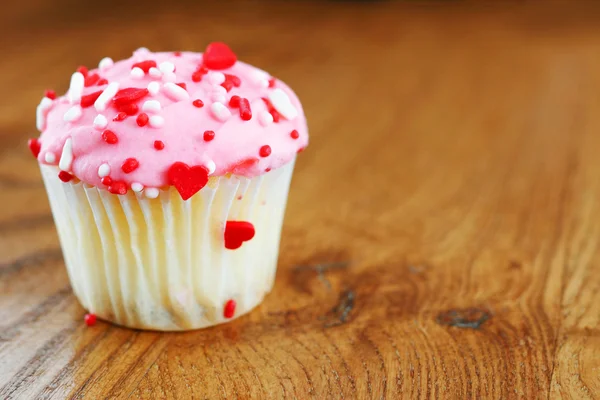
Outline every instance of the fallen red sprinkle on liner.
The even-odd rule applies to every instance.
[[[108,186],[108,191],[113,194],[124,195],[127,193],[127,186],[124,182],[118,181],[113,181],[109,187]]]
[[[297,139],[299,138],[299,134],[297,130],[292,130],[290,134],[291,138],[293,139]]]
[[[142,127],[146,125],[148,123],[149,119],[148,115],[145,113],[140,113],[136,119],[136,122],[138,126]]]
[[[116,107],[135,102],[141,99],[149,94],[149,90],[145,88],[139,89],[141,88],[133,88],[129,87],[131,88],[127,88],[119,90],[113,98],[112,100]]]
[[[245,221],[227,221],[226,224],[224,234],[225,247],[228,249],[233,250],[240,248],[244,242],[251,240],[255,235],[255,229],[252,223]]]
[[[231,299],[225,303],[223,314],[225,318],[231,318],[235,315],[236,304],[235,300]]]
[[[126,112],[119,112],[113,119],[113,121],[119,122],[125,120],[127,117],[128,116]]]
[[[271,153],[271,148],[269,145],[265,145],[261,147],[259,151],[259,155],[262,157],[268,157]]]
[[[32,154],[35,158],[37,158],[39,154],[41,149],[41,145],[40,141],[37,138],[33,138],[28,140],[28,146]]]
[[[271,170],[271,168],[269,167],[265,169],[265,172],[270,172]]]
[[[187,89],[186,83],[182,82],[178,83],[176,83],[176,85],[184,89],[184,90],[188,90]]]
[[[106,143],[111,144],[115,144],[118,142],[118,138],[114,132],[110,130],[105,130],[102,134],[102,138]]]
[[[85,77],[83,78],[87,77],[89,71],[88,71],[87,67],[83,66],[79,66],[76,71],[80,73]]]
[[[200,108],[202,108],[204,105],[203,101],[199,99],[197,99],[192,102],[192,103],[195,107]]]
[[[207,68],[215,70],[223,70],[231,67],[237,62],[237,56],[225,43],[219,42],[213,42],[208,45],[203,54],[203,63]]]
[[[53,90],[46,90],[44,94],[44,96],[52,100],[55,100],[57,96],[55,91]]]
[[[208,142],[213,140],[215,136],[215,132],[210,130],[206,130],[208,131],[205,131],[203,137],[204,141]]]
[[[81,107],[83,108],[87,108],[92,106],[100,95],[102,94],[101,90],[81,97]]]
[[[112,183],[112,178],[111,178],[107,176],[101,179],[101,183],[106,186],[110,186]]]
[[[276,83],[276,79],[274,78],[272,78],[268,80],[268,87],[271,88],[275,88]]]
[[[60,171],[58,175],[59,179],[64,182],[66,183],[72,180],[73,179],[73,175],[65,171]]]
[[[97,318],[95,314],[91,313],[87,313],[84,317],[84,321],[87,326],[92,326],[96,324]]]
[[[183,200],[187,200],[200,190],[207,184],[209,171],[205,166],[195,166],[191,167],[182,162],[174,162],[167,172],[167,176],[169,184],[173,185],[180,194]]]
[[[131,69],[138,68],[139,68],[145,72],[143,73],[148,73],[150,69],[154,67],[155,68],[157,67],[157,63],[153,60],[146,60],[133,64],[131,68]]]
[[[252,118],[252,113],[248,99],[244,98],[243,97],[240,101],[239,106],[241,120],[248,121]]]
[[[234,108],[238,108],[240,105],[240,100],[241,100],[240,96],[236,95],[235,95],[233,96],[232,96],[229,102],[229,106]]]
[[[100,80],[100,76],[97,73],[93,73],[95,74],[89,75],[85,78],[84,85],[85,87],[89,87],[94,85]]]
[[[108,84],[108,80],[103,78],[101,79],[97,82],[97,86],[107,85]]]
[[[163,150],[165,146],[163,142],[159,140],[155,140],[157,141],[154,141],[154,148],[157,150]]]
[[[132,172],[138,168],[139,167],[139,163],[137,159],[133,158],[128,158],[123,163],[121,168],[123,172],[127,174]]]

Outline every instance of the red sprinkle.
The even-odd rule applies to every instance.
[[[164,149],[165,146],[163,142],[159,140],[155,140],[157,141],[154,141],[154,147],[156,150],[160,150]]]
[[[225,303],[223,314],[225,318],[231,318],[235,315],[236,304],[235,300],[231,299]]]
[[[79,72],[85,77],[83,78],[87,77],[89,71],[88,71],[87,67],[83,66],[79,66],[77,69],[77,72]]]
[[[95,325],[97,318],[95,314],[91,313],[87,313],[84,318],[85,323],[87,326],[91,326]]]
[[[198,71],[203,74],[207,74],[209,70],[208,69],[206,66],[202,65],[198,68]]]
[[[198,71],[195,71],[192,75],[192,81],[195,82],[199,82],[201,81],[204,74]]]
[[[113,98],[113,101],[117,107],[127,104],[135,102],[148,95],[149,93],[148,89],[142,88],[144,89],[129,87],[131,88],[127,88],[119,90]]]
[[[269,167],[265,169],[265,172],[270,172],[271,170],[271,168]]]
[[[58,175],[59,179],[64,182],[66,183],[72,180],[73,179],[73,175],[65,171],[60,171]]]
[[[57,96],[55,91],[53,90],[46,90],[44,94],[44,96],[52,100],[56,99]]]
[[[124,195],[127,193],[127,186],[124,182],[118,181],[114,181],[108,188],[109,192],[113,194]]]
[[[108,80],[103,78],[101,79],[97,82],[97,86],[107,85],[108,84]]]
[[[233,83],[229,81],[225,80],[221,85],[222,87],[226,89],[227,93],[228,92],[233,88]]]
[[[128,117],[126,116],[128,116],[126,112],[119,112],[113,119],[113,121],[117,121],[118,122],[122,121]]]
[[[115,133],[110,130],[105,130],[102,135],[103,140],[107,143],[110,144],[115,144],[118,142],[118,138]]]
[[[235,95],[233,96],[232,96],[229,102],[229,106],[233,107],[234,108],[238,108],[240,105],[240,100],[241,100],[240,96]]]
[[[244,98],[243,97],[240,101],[239,106],[240,112],[240,116],[242,120],[247,121],[251,119],[252,117],[252,113],[248,99]]]
[[[188,90],[187,89],[186,83],[182,82],[180,83],[176,83],[176,85],[184,89],[184,90]]]
[[[182,55],[181,51],[176,51],[172,54],[176,57],[180,57]]]
[[[243,242],[247,242],[253,238],[255,234],[255,229],[252,223],[245,221],[227,221],[226,224],[224,234],[225,247],[230,250],[234,250],[242,246]]]
[[[296,139],[300,138],[299,137],[299,134],[297,130],[292,130],[290,134],[291,138]]]
[[[145,72],[143,73],[148,73],[149,69],[153,67],[157,67],[157,65],[155,61],[151,60],[146,60],[144,61],[143,61],[133,64],[131,69],[137,67],[143,70]]]
[[[304,151],[305,147],[302,147],[298,149],[297,152],[298,154]]]
[[[271,148],[269,145],[265,145],[261,147],[259,151],[259,155],[262,157],[268,157],[271,153]]]
[[[103,91],[99,91],[92,93],[81,97],[81,107],[83,108],[87,108],[92,106]]]
[[[111,186],[112,184],[112,178],[111,178],[108,176],[101,178],[101,183],[106,186]]]
[[[148,115],[145,113],[140,113],[136,119],[136,122],[138,126],[142,127],[146,125],[148,123],[149,119]]]
[[[240,87],[241,83],[241,79],[238,77],[234,75],[230,74],[224,74],[226,81],[228,81],[232,83],[235,87]]]
[[[37,158],[39,154],[41,149],[41,145],[40,141],[36,138],[33,138],[28,140],[28,146],[31,152],[35,158]]]
[[[276,83],[276,79],[274,78],[272,78],[268,80],[268,85],[269,83],[268,87],[270,88],[274,88]]]
[[[134,158],[129,158],[124,161],[124,162],[121,167],[123,172],[127,174],[132,172],[138,168],[139,166],[139,162]]]
[[[215,136],[215,132],[210,130],[206,130],[208,131],[205,131],[203,137],[205,142],[206,140],[207,142],[213,140]]]
[[[118,107],[118,111],[126,113],[128,116],[132,116],[137,114],[139,110],[139,109],[138,105],[134,103],[124,105]]]
[[[100,80],[100,76],[98,74],[94,73],[95,74],[89,75],[85,78],[84,85],[85,87],[89,87],[94,85]]]
[[[273,122],[275,123],[279,122],[280,118],[280,115],[276,110],[268,99],[269,98],[262,98],[262,99],[266,105],[269,113],[271,114],[273,118]]]
[[[194,100],[192,104],[196,107],[198,108],[202,108],[204,105],[203,101],[199,99],[195,99],[197,100]]]
[[[237,59],[236,55],[225,43],[219,42],[213,42],[208,45],[203,55],[203,63],[207,68],[217,70],[221,70],[226,69],[232,67],[236,63]]]

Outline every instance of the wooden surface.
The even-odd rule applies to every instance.
[[[115,0],[98,11],[81,1],[10,1],[0,17],[2,52],[0,67],[0,389],[1,399],[124,398],[163,399],[309,398],[584,399],[600,397],[600,51],[599,5],[578,4],[466,6],[458,4],[332,3],[176,3],[167,1],[126,6]],[[215,38],[229,42],[242,59],[267,69],[293,86],[304,103],[311,130],[311,145],[297,163],[283,234],[279,270],[274,290],[259,309],[231,324],[177,335],[127,330],[101,322],[90,329],[83,324],[84,312],[71,292],[39,172],[24,143],[34,132],[34,109],[46,87],[65,91],[69,75],[80,64],[95,65],[102,56],[123,57],[142,44],[154,50],[200,49]]]

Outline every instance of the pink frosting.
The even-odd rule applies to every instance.
[[[98,111],[94,106],[83,108],[79,118],[77,107],[80,103],[76,96],[77,90],[72,82],[71,93],[46,103],[38,113],[38,124],[42,130],[38,162],[59,166],[66,140],[71,139],[73,162],[66,162],[60,167],[89,185],[102,186],[99,170],[103,164],[109,164],[111,180],[123,182],[128,186],[160,188],[169,185],[167,172],[174,163],[182,162],[190,166],[205,166],[218,176],[230,173],[251,177],[279,167],[291,161],[299,150],[308,145],[308,135],[306,121],[299,100],[290,88],[280,81],[274,80],[265,72],[239,61],[229,68],[217,71],[211,70],[195,83],[191,76],[203,64],[203,55],[199,53],[155,53],[138,49],[130,59],[114,63],[101,63],[101,69],[90,70],[89,75],[97,74],[109,83],[118,82],[120,88],[147,88],[150,82],[157,82],[161,89],[156,95],[149,94],[135,103],[140,108],[136,114],[121,121],[113,121],[118,112],[111,100],[104,111]],[[167,61],[175,65],[174,76],[166,77],[155,70],[140,77],[139,71],[131,72],[133,64],[151,59],[158,65]],[[289,97],[288,112],[282,112],[278,122],[270,122],[275,102],[269,108],[263,99],[276,94],[281,97],[281,91]],[[248,121],[241,119],[240,109],[228,104],[233,95],[249,100],[252,116]],[[242,83],[228,92],[220,86],[221,73],[235,75]],[[178,99],[165,88],[167,81],[185,84],[188,95]],[[224,100],[224,105],[232,114],[222,121],[211,108],[215,100]],[[162,108],[158,111],[142,111],[144,103],[150,100],[157,100]],[[125,161],[131,158],[137,160],[140,166],[126,174],[122,167]],[[106,89],[108,84],[96,85],[83,88],[83,96]],[[119,140],[116,144],[109,144],[102,138],[105,130],[113,131]],[[109,121],[105,128],[94,127],[94,121],[100,113]],[[148,115],[151,121],[141,128],[137,122],[137,116],[143,112]],[[207,142],[204,138],[204,131],[214,131],[214,138]],[[155,149],[154,141],[163,141],[164,149]],[[199,98],[205,106],[198,108],[192,103]],[[260,149],[267,145],[272,150],[268,156]],[[164,121],[160,128],[160,118],[152,120],[152,116],[160,116]]]

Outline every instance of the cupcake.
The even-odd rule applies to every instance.
[[[78,68],[71,77],[68,92],[61,97],[48,90],[37,109],[37,127],[42,135],[28,144],[40,165],[73,291],[85,309],[99,318],[127,327],[168,331],[195,329],[226,322],[246,313],[259,304],[272,287],[276,270],[282,221],[296,156],[309,142],[306,122],[299,100],[288,86],[261,70],[237,60],[235,53],[224,43],[211,43],[203,53],[135,51],[131,58],[117,62],[104,57],[96,69]]]

